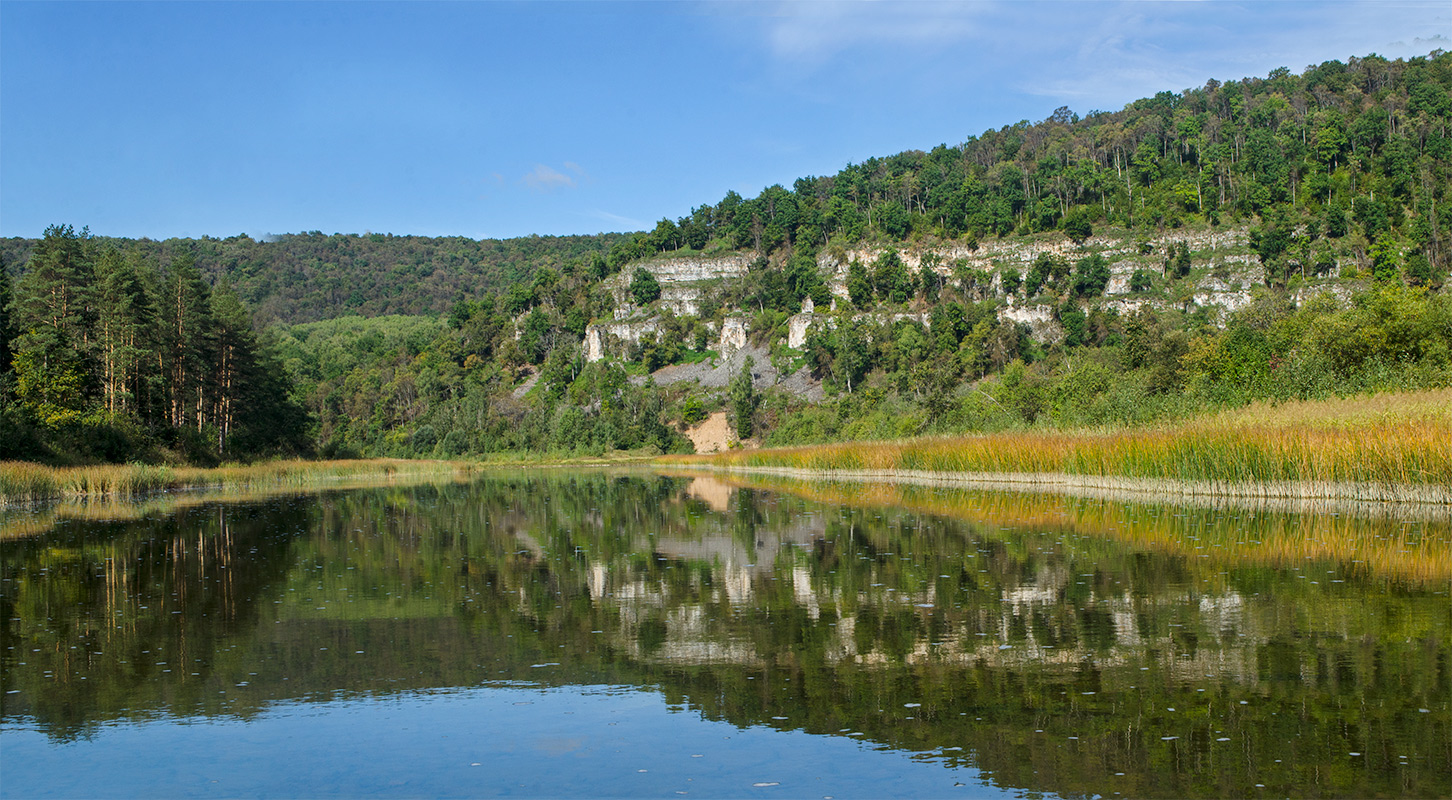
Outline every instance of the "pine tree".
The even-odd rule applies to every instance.
[[[0,402],[3,402],[8,379],[12,368],[12,347],[14,332],[11,322],[11,309],[12,293],[10,277],[3,260],[0,260]]]
[[[210,311],[210,291],[189,252],[176,259],[169,272],[161,304],[162,329],[160,338],[165,361],[165,389],[168,401],[168,422],[172,427],[182,428],[194,425],[201,432],[207,421],[206,395],[204,378],[210,361],[213,328]]]
[[[228,439],[232,434],[239,414],[239,399],[248,384],[257,381],[257,344],[250,315],[228,283],[224,281],[216,287],[211,297],[211,317],[213,325],[212,369],[209,394],[212,398],[212,420],[217,429],[217,448],[219,453],[226,451]]]
[[[139,414],[138,396],[144,392],[144,380],[156,316],[153,300],[134,260],[126,257],[113,246],[103,251],[96,262],[96,350],[104,407],[111,417]]]
[[[43,426],[56,427],[80,420],[89,409],[94,377],[90,358],[93,347],[94,317],[91,288],[92,268],[89,230],[76,233],[71,226],[49,226],[30,260],[28,270],[21,279],[11,306],[14,324],[19,334],[12,343],[17,395],[21,403]]]

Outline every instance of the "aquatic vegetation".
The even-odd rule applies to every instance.
[[[1249,407],[1171,426],[1111,431],[1033,431],[759,450],[667,459],[667,463],[700,463],[732,468],[783,467],[822,472],[836,470],[966,473],[1052,474],[1208,482],[1207,491],[1242,491],[1255,484],[1298,483],[1293,495],[1387,497],[1386,487],[1415,487],[1440,500],[1452,485],[1452,388],[1424,392]],[[1282,487],[1261,492],[1272,494],[1286,490]]]

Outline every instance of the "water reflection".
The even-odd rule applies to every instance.
[[[0,638],[4,670],[0,720],[64,741],[95,735],[110,721],[208,718],[259,721],[285,701],[345,702],[517,680],[544,687],[619,685],[650,687],[671,707],[714,721],[862,741],[974,773],[999,788],[1070,795],[1197,796],[1284,794],[1438,796],[1452,783],[1452,609],[1434,555],[1448,544],[1446,520],[1323,518],[968,492],[783,484],[765,490],[705,477],[550,473],[490,477],[472,485],[375,489],[238,504],[212,504],[118,522],[64,521],[43,537],[0,544]],[[1357,556],[1422,548],[1432,565]],[[1315,531],[1320,550],[1292,546],[1295,531]],[[1338,551],[1348,539],[1370,549]]]

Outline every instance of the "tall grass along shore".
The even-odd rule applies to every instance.
[[[1131,482],[1177,482],[1203,492],[1242,491],[1356,497],[1362,499],[1426,499],[1437,503],[1452,500],[1452,388],[1421,392],[1248,407],[1163,427],[1112,431],[1036,431],[890,441],[854,442],[817,446],[746,451],[672,459],[676,463],[695,463],[735,469],[786,468],[806,474],[844,471],[890,474],[920,473],[998,476],[1008,480],[1050,481],[1069,476],[1127,479]]]
[[[285,460],[207,469],[133,464],[54,468],[27,462],[0,462],[0,504],[41,500],[79,498],[133,498],[157,492],[187,489],[317,488],[332,485],[347,480],[374,478],[405,478],[456,474],[472,470],[472,465],[462,462],[383,459],[328,461]]]

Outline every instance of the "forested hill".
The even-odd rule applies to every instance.
[[[1295,230],[1313,239],[1361,235],[1360,250],[1387,234],[1410,240],[1439,272],[1447,272],[1452,205],[1439,201],[1452,183],[1452,54],[1436,51],[1426,57],[1392,61],[1374,55],[1309,67],[1300,76],[1282,67],[1266,77],[1216,82],[1179,93],[1164,91],[1114,112],[1091,112],[1082,117],[1063,107],[1035,125],[1024,121],[974,136],[959,145],[909,151],[848,166],[833,176],[800,178],[789,188],[773,185],[751,200],[733,193],[678,220],[661,219],[653,231],[615,245],[612,262],[716,241],[733,248],[814,250],[834,241],[981,238],[1059,230],[1079,241],[1101,222],[1138,230],[1164,230],[1199,220],[1214,224],[1263,218],[1276,230],[1275,247]],[[1270,269],[1284,267],[1283,259],[1271,258]]]
[[[1282,275],[1296,234],[1307,242],[1343,239],[1361,261],[1383,238],[1397,241],[1407,252],[1409,271],[1418,275],[1445,274],[1452,263],[1452,205],[1441,201],[1452,181],[1452,54],[1436,51],[1427,56],[1395,61],[1373,55],[1309,67],[1300,75],[1283,68],[1266,77],[1208,83],[1181,93],[1165,91],[1115,111],[1078,115],[1063,107],[1036,124],[1023,121],[927,151],[912,150],[847,166],[835,175],[795,179],[790,189],[775,184],[751,199],[732,192],[675,220],[664,218],[650,232],[475,241],[470,238],[304,233],[255,240],[249,237],[110,241],[162,267],[187,250],[205,276],[226,276],[262,324],[312,321],[348,315],[443,313],[460,297],[486,297],[531,279],[540,267],[604,275],[655,253],[748,250],[809,258],[831,243],[964,240],[1061,230],[1077,241],[1107,225],[1152,232],[1203,221],[1215,224],[1263,221],[1268,270]],[[0,239],[0,257],[11,272],[23,269],[36,240]],[[811,289],[792,282],[798,300]]]
[[[568,262],[603,253],[623,236],[611,233],[568,236],[532,236],[501,240],[376,234],[324,234],[316,231],[254,239],[246,235],[220,238],[149,240],[95,237],[92,243],[102,249],[110,245],[152,265],[169,265],[185,253],[213,283],[225,275],[239,296],[250,305],[258,324],[308,322],[346,315],[435,314],[447,311],[461,296],[486,295],[530,278],[540,266],[558,268]],[[12,238],[0,240],[0,257],[7,268],[25,267],[39,240]]]
[[[1039,123],[1018,122],[951,145],[872,159],[745,198],[734,192],[646,232],[502,240],[304,233],[262,242],[247,238],[154,241],[106,240],[57,224],[42,242],[5,240],[0,305],[0,458],[133,458],[139,445],[163,457],[246,457],[273,452],[453,456],[504,451],[588,452],[689,449],[681,431],[715,410],[728,411],[737,434],[771,444],[1061,425],[1129,425],[1257,400],[1452,385],[1452,55],[1439,51],[1403,62],[1373,56],[1155,95],[1113,112],[1057,111]]]

